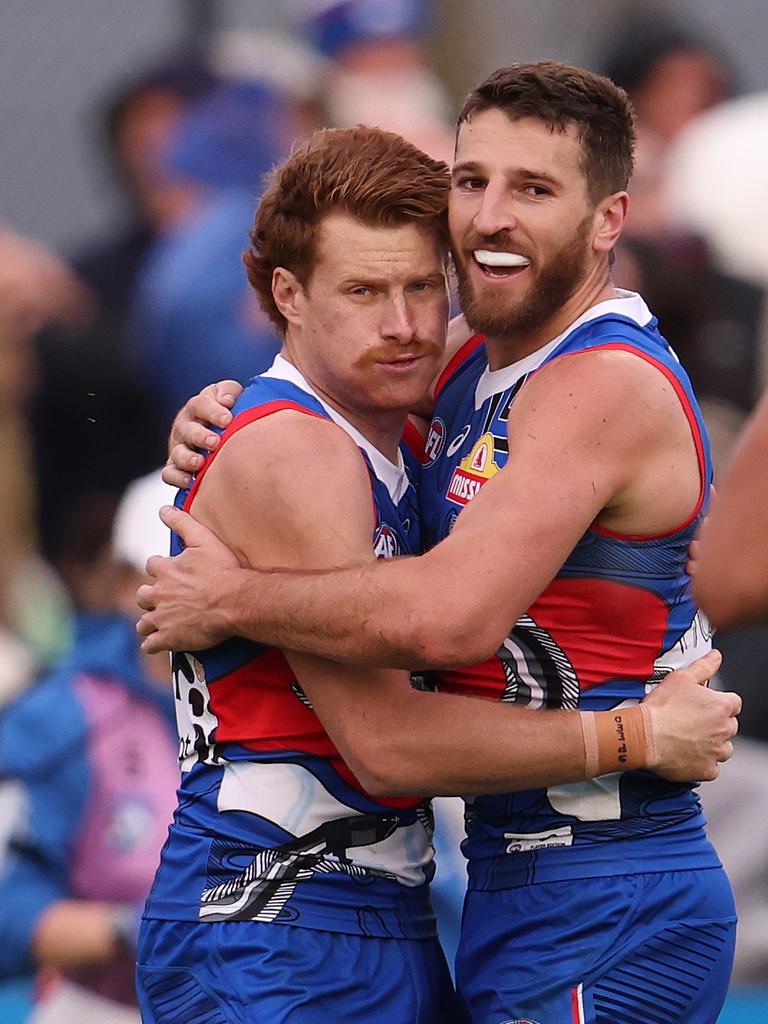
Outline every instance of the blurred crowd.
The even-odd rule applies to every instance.
[[[166,433],[176,408],[207,382],[226,377],[244,381],[270,364],[279,344],[249,287],[240,261],[265,173],[299,141],[321,125],[373,124],[401,133],[435,157],[451,161],[455,108],[428,56],[429,10],[417,0],[308,0],[291,36],[229,33],[152,58],[102,102],[100,143],[131,214],[111,235],[60,253],[14,232],[9,210],[0,229],[0,409],[5,444],[0,448],[0,922],[4,935],[0,978],[36,977],[35,1021],[137,1021],[126,971],[139,912],[174,803],[176,771],[167,664],[151,664],[139,652],[133,631],[133,594],[146,557],[167,548],[162,526],[146,526],[166,497],[154,471],[164,460]],[[768,94],[742,95],[738,69],[715,42],[656,14],[621,21],[606,40],[602,70],[628,91],[636,107],[639,139],[629,227],[617,256],[615,283],[642,292],[693,379],[710,428],[718,474],[723,472],[744,420],[768,382],[768,224]],[[745,708],[737,755],[706,799],[714,838],[732,874],[743,921],[735,980],[768,984],[768,838],[749,817],[768,783],[768,697],[761,682],[768,672],[768,630],[753,629],[719,635],[725,685],[744,694]],[[461,873],[443,845],[445,940],[450,945]],[[748,855],[738,838],[749,826],[753,840]],[[83,987],[94,995],[87,1007],[75,1001]]]

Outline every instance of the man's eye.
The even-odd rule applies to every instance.
[[[466,191],[474,191],[481,190],[484,186],[485,182],[479,178],[474,178],[468,177],[466,178],[461,178],[456,181],[456,187]]]
[[[550,190],[541,185],[535,184],[527,185],[524,190],[527,194],[532,195],[537,197],[551,195]]]
[[[372,294],[372,289],[366,286],[358,286],[350,290],[350,294],[355,296],[366,297]]]

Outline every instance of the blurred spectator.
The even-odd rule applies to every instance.
[[[91,242],[71,258],[79,282],[81,313],[78,322],[52,323],[49,317],[36,341],[39,381],[30,413],[38,481],[40,534],[44,552],[62,577],[77,608],[91,610],[101,606],[107,578],[95,570],[108,564],[107,547],[116,501],[127,482],[163,460],[165,425],[141,383],[125,329],[138,270],[157,232],[183,215],[196,198],[197,187],[171,173],[162,158],[167,142],[188,103],[209,91],[217,81],[201,52],[186,50],[167,54],[117,86],[98,120],[100,143],[125,200],[127,219],[111,236]],[[39,287],[47,287],[48,275],[40,272]]]
[[[632,180],[630,214],[623,244],[624,255],[632,261],[636,284],[652,306],[693,381],[717,444],[718,470],[723,467],[744,416],[753,406],[761,390],[765,292],[741,277],[737,269],[714,262],[707,235],[694,220],[683,221],[678,215],[678,200],[671,204],[666,199],[669,160],[689,126],[712,115],[705,114],[733,94],[737,85],[734,69],[719,47],[688,26],[684,27],[672,16],[656,9],[623,18],[606,51],[603,70],[629,93],[636,110],[637,126],[636,170]],[[681,180],[679,203],[688,190],[688,183]],[[729,191],[712,185],[705,202],[716,192]]]
[[[180,50],[169,53],[117,87],[105,104],[99,122],[99,141],[106,156],[114,179],[121,189],[129,218],[124,228],[111,236],[83,247],[72,259],[73,268],[96,296],[102,314],[119,326],[130,308],[135,277],[147,248],[159,230],[183,216],[194,197],[194,186],[169,172],[162,157],[168,140],[188,104],[209,92],[217,82],[205,56],[196,50]]]
[[[666,231],[659,230],[654,239],[633,237],[630,231],[619,260],[629,254],[633,262],[634,279],[628,276],[624,264],[620,262],[617,269],[622,284],[634,280],[653,308],[692,380],[700,399],[732,408],[733,430],[740,429],[744,415],[750,411],[760,394],[765,303],[765,292],[748,282],[723,273],[714,264],[705,241],[696,235],[673,231],[670,226]]]
[[[80,615],[74,646],[51,675],[29,688],[0,716],[0,782],[3,791],[1,833],[5,841],[0,854],[0,975],[7,978],[40,970],[40,1000],[32,1019],[35,1024],[138,1024],[133,984],[134,958],[132,947],[142,907],[173,810],[178,774],[168,658],[140,653],[134,626],[136,616],[135,593],[147,556],[168,550],[167,532],[155,515],[160,505],[169,500],[170,490],[154,475],[130,486],[118,510],[113,541],[113,613]]]
[[[640,129],[651,132],[666,145],[694,118],[732,95],[736,88],[736,76],[729,60],[716,44],[687,26],[683,27],[671,14],[655,9],[649,12],[641,11],[621,19],[614,37],[606,47],[603,73],[627,91],[632,99]]]
[[[429,65],[424,43],[429,21],[424,0],[297,0],[300,24],[309,40],[331,62],[324,89],[326,115],[329,123],[341,127],[349,127],[362,123],[397,132],[435,158],[451,162],[454,138],[450,103],[443,85]]]
[[[45,323],[54,323],[77,328],[90,309],[84,288],[65,264],[44,246],[7,229],[0,229],[0,424],[5,442],[0,450],[0,613],[0,704],[28,681],[36,666],[53,658],[65,640],[67,611],[60,585],[38,554],[36,485],[28,425],[30,401],[37,385],[38,369],[31,335]]]
[[[182,221],[173,225],[153,244],[143,268],[136,296],[135,344],[140,350],[146,378],[168,420],[187,398],[211,381],[225,377],[246,381],[271,363],[279,342],[249,287],[241,260],[264,176],[296,140],[296,126],[289,103],[269,85],[254,81],[231,81],[190,107],[170,143],[166,159],[180,178],[197,184],[199,200]]]
[[[677,139],[668,156],[665,186],[665,200],[670,216],[678,226],[697,232],[708,240],[723,271],[745,278],[763,287],[768,287],[768,92],[738,98],[712,110],[695,121]]]
[[[297,35],[265,31],[248,31],[239,29],[221,31],[215,35],[210,44],[210,63],[216,74],[224,81],[260,81],[278,93],[290,107],[296,139],[306,138],[323,126],[323,112],[321,108],[321,85],[330,65],[326,58]]]
[[[602,72],[627,91],[635,108],[637,140],[628,227],[634,236],[653,241],[658,234],[668,232],[670,225],[663,197],[666,153],[670,144],[689,122],[735,93],[735,75],[726,57],[716,46],[688,27],[683,27],[671,14],[655,10],[635,13],[620,19],[606,40]]]

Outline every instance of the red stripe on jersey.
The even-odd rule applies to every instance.
[[[417,461],[421,464],[425,458],[425,442],[423,437],[416,425],[408,418],[405,425],[402,436],[402,441],[406,446]]]
[[[658,369],[670,383],[675,391],[682,407],[690,428],[696,452],[700,478],[700,490],[697,502],[692,512],[683,522],[671,529],[658,534],[636,535],[618,533],[593,524],[591,529],[600,535],[617,539],[635,541],[663,539],[689,526],[700,513],[707,491],[706,466],[703,441],[698,422],[683,384],[669,368],[649,354],[625,343],[615,342],[563,354],[555,358],[564,358],[602,350],[615,350],[628,352],[643,359]]]
[[[555,578],[527,612],[537,625],[546,631],[570,662],[582,692],[612,679],[649,679],[653,673],[655,660],[661,652],[667,629],[669,610],[665,602],[651,591],[613,581],[590,578]],[[495,655],[485,662],[439,673],[439,691],[489,699],[500,700],[508,683],[501,660]]]
[[[611,679],[649,679],[653,672],[654,662],[661,652],[668,625],[669,608],[662,598],[648,590],[614,581],[594,578],[555,578],[529,609],[529,615],[539,626],[547,631],[571,662],[583,691]]]
[[[455,693],[468,696],[494,700],[500,699],[506,686],[506,680],[501,661],[495,655],[484,662],[454,670],[439,670],[439,692]]]
[[[457,370],[474,352],[485,340],[484,335],[474,335],[463,344],[450,360],[438,378],[434,390],[434,399],[436,400],[450,379]]]

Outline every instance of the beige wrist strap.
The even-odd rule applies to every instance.
[[[585,777],[589,778],[608,773],[650,767],[654,762],[649,712],[642,703],[631,707],[598,712],[580,712],[580,716],[585,752]]]

